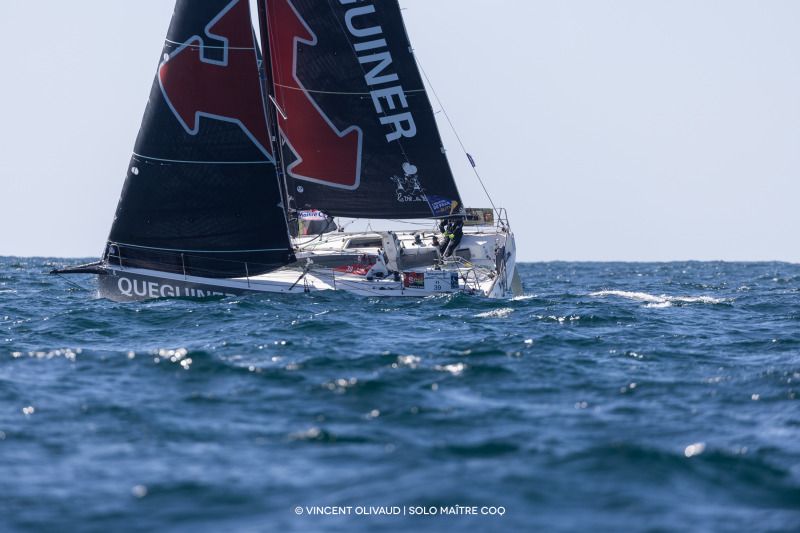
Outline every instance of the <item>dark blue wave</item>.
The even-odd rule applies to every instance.
[[[460,295],[415,300],[364,298],[344,293],[177,299],[119,305],[96,297],[94,279],[47,276],[51,267],[84,260],[0,258],[0,531],[442,531],[795,531],[800,517],[800,389],[800,266],[783,263],[538,263],[519,267],[527,296],[511,300],[486,300]],[[297,515],[297,506],[400,506],[406,515]],[[441,515],[441,508],[504,506],[505,515]],[[411,508],[436,509],[438,514],[408,514]]]

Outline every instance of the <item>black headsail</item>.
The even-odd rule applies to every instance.
[[[214,277],[240,276],[268,271],[293,261],[274,160],[259,69],[260,57],[255,42],[248,0],[178,0],[111,230],[107,254],[112,262],[119,260],[125,265]]]
[[[278,107],[283,159],[288,190],[296,209],[317,209],[334,216],[381,218],[421,218],[463,214],[460,197],[444,153],[432,110],[406,34],[397,0],[258,0],[266,10],[272,75]]]

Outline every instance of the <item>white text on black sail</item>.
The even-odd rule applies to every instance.
[[[386,40],[382,38],[383,30],[380,25],[363,28],[356,28],[354,21],[358,18],[375,12],[375,6],[370,4],[351,8],[345,13],[345,20],[346,26],[351,35],[359,39],[368,39],[354,44],[354,48],[358,56],[359,62],[371,69],[365,74],[365,79],[368,86],[375,87],[399,81],[398,74],[386,71],[393,61]],[[381,115],[380,120],[381,124],[393,126],[393,131],[386,135],[388,143],[404,137],[412,137],[416,135],[416,128],[412,114],[408,112],[388,113],[397,109],[408,109],[408,104],[402,86],[398,84],[392,86],[374,89],[370,93],[377,113]],[[363,0],[339,0],[342,5],[353,4]]]

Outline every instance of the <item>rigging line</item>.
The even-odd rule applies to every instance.
[[[339,223],[338,226],[338,227],[342,229],[338,230],[341,232],[345,229],[351,225],[356,222],[357,219],[354,219],[347,223],[348,224],[343,225]],[[338,217],[340,223],[342,217]]]
[[[307,268],[305,268],[299,278],[295,282],[288,290],[291,291],[299,282],[305,278],[309,271]]]
[[[246,47],[218,46],[208,45],[203,43],[202,38],[200,44],[191,44],[187,42],[178,42],[167,39],[165,39],[165,42],[176,45],[181,46],[193,47],[198,48],[218,49],[237,50],[254,50],[254,48]]]
[[[414,58],[427,82],[433,94],[440,106],[444,115],[446,118],[464,153],[467,154],[467,151],[445,109],[426,73],[416,53],[414,53]],[[497,210],[494,203],[475,166],[473,166],[473,171],[478,179],[492,206],[495,211]]]
[[[56,273],[56,275],[69,284],[80,290],[87,292],[92,292],[91,290],[87,289],[68,279],[64,277],[60,274]]]
[[[331,226],[331,224],[335,224],[332,217],[328,219],[325,227],[318,235],[302,246],[297,246],[298,250],[304,249],[316,240],[320,239]]]
[[[396,222],[410,225],[421,226],[430,226],[432,222],[416,222],[408,220],[398,219],[386,219],[392,222]]]
[[[276,83],[275,85],[287,89],[310,93],[324,94],[335,95],[351,95],[364,96],[371,95],[373,92],[337,92],[333,91],[313,90],[310,89],[280,84]],[[403,93],[413,93],[424,92],[425,88],[421,89],[403,90]]]
[[[178,160],[157,158],[136,153],[137,152],[131,152],[134,156],[155,161],[158,161],[170,163],[203,164],[270,164],[275,165],[273,161],[266,160],[262,161],[200,161]]]

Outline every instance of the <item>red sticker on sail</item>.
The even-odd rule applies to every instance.
[[[269,3],[269,31],[277,98],[287,117],[279,117],[279,126],[297,160],[287,167],[287,171],[295,178],[316,182],[331,186],[349,189],[357,189],[360,179],[360,151],[362,135],[361,129],[354,125],[340,132],[311,97],[314,88],[305,88],[297,76],[297,42],[316,46],[317,38],[289,0],[276,0]],[[279,51],[292,50],[290,55],[280,55]]]
[[[194,135],[199,132],[201,116],[237,124],[269,159],[273,160],[270,139],[257,63],[248,2],[235,0],[224,8],[205,28],[206,36],[215,44],[205,45],[203,36],[193,36],[165,60],[160,66],[158,76],[162,91],[169,105],[187,132]],[[206,48],[213,48],[213,53],[207,53]]]

